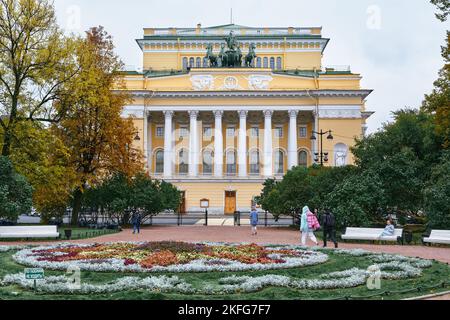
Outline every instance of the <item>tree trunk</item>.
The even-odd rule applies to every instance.
[[[2,152],[1,156],[9,157],[10,155],[11,150],[12,136],[10,128],[8,128],[4,133],[3,143]]]
[[[78,224],[78,222],[79,214],[81,210],[83,193],[82,194],[81,188],[78,187],[75,191],[74,193],[73,208],[71,220],[71,225],[73,226],[77,226]]]

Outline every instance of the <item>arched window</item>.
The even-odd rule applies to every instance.
[[[263,62],[263,66],[264,68],[268,68],[268,58],[266,57],[264,57]]]
[[[195,64],[195,60],[192,56],[189,60],[189,67],[193,68]]]
[[[261,174],[260,173],[260,158],[259,151],[255,150],[250,152],[250,174],[257,175]]]
[[[208,59],[207,58],[203,58],[203,68],[207,68],[208,66]]]
[[[227,169],[226,171],[227,175],[235,175],[236,173],[236,154],[234,150],[231,150],[226,153],[226,159]]]
[[[339,143],[335,145],[334,150],[334,163],[336,167],[340,167],[345,166],[347,165],[348,151],[348,146],[342,143]]]
[[[284,174],[284,152],[281,150],[277,150],[275,154],[275,174],[280,175]]]
[[[196,60],[196,68],[201,68],[202,64],[202,59],[199,57],[197,57]]]
[[[189,163],[188,156],[188,152],[185,151],[187,150],[182,149],[179,153],[179,174],[182,175],[187,175],[189,171],[189,166],[188,161]]]
[[[302,167],[307,167],[308,165],[308,152],[304,150],[300,150],[298,154],[298,165]]]
[[[164,172],[164,151],[162,150],[158,150],[155,155],[155,173],[158,174],[163,174]]]
[[[281,57],[277,57],[277,69],[280,70],[282,69],[282,59]]]
[[[212,151],[208,150],[205,150],[203,153],[203,174],[206,175],[211,175],[213,172],[213,156]]]
[[[185,57],[183,59],[183,70],[186,70],[188,66],[188,59],[189,58]]]
[[[256,62],[256,66],[257,68],[261,68],[262,66],[262,61],[260,57],[257,57]]]
[[[276,58],[272,57],[270,59],[270,67],[272,70],[275,69],[275,59]]]

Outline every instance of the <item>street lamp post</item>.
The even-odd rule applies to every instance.
[[[326,163],[328,162],[328,157],[329,153],[327,152],[323,152],[323,136],[327,134],[328,134],[327,139],[328,140],[333,140],[334,138],[331,130],[326,131],[320,130],[320,132],[313,131],[312,133],[311,140],[317,140],[316,135],[320,135],[320,152],[316,152],[315,155],[315,163],[320,162],[321,167],[322,166]]]

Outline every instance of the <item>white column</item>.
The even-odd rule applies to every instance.
[[[147,144],[148,148],[147,155],[147,166],[149,171],[151,171],[153,156],[152,145],[152,119],[150,115],[148,115],[147,120],[148,118],[147,133]]]
[[[189,164],[189,175],[192,177],[197,177],[198,175],[199,154],[198,127],[197,122],[199,111],[189,111],[190,119],[190,141]]]
[[[215,131],[214,146],[215,144],[214,151],[214,173],[215,177],[219,177],[219,178],[223,176],[223,157],[224,159],[223,150],[223,132],[222,125],[223,111],[215,111]]]
[[[312,140],[312,163],[315,163],[315,157],[316,159],[315,153],[318,152],[318,148],[319,138],[316,134],[316,139],[314,140]],[[314,131],[318,132],[319,128],[319,116],[318,111],[313,111],[313,131]]]
[[[168,178],[172,177],[173,171],[173,155],[174,157],[173,148],[173,126],[172,122],[174,113],[173,111],[164,111],[165,118],[164,137],[164,177]]]
[[[298,111],[294,110],[290,110],[289,113],[289,125],[288,148],[288,168],[291,169],[296,166],[298,165],[298,158],[297,147],[298,149],[297,137],[298,133],[297,132],[297,121]]]
[[[146,110],[144,110],[143,116],[143,120],[144,124],[143,125],[143,142],[144,146],[143,147],[143,151],[145,162],[145,166],[147,169],[148,171],[149,167],[149,162],[148,143],[148,114]]]
[[[240,123],[239,132],[238,153],[239,176],[240,177],[247,177],[247,119],[248,111],[243,110],[238,112],[239,113]]]
[[[264,113],[265,120],[264,137],[264,176],[268,177],[273,176],[273,160],[272,137],[272,120],[273,110],[265,110]]]

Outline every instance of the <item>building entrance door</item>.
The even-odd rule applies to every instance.
[[[181,200],[180,205],[178,211],[181,214],[186,214],[186,193],[187,192],[183,191],[181,193]]]
[[[236,191],[226,191],[225,194],[225,212],[223,212],[227,215],[233,215],[236,210]]]

